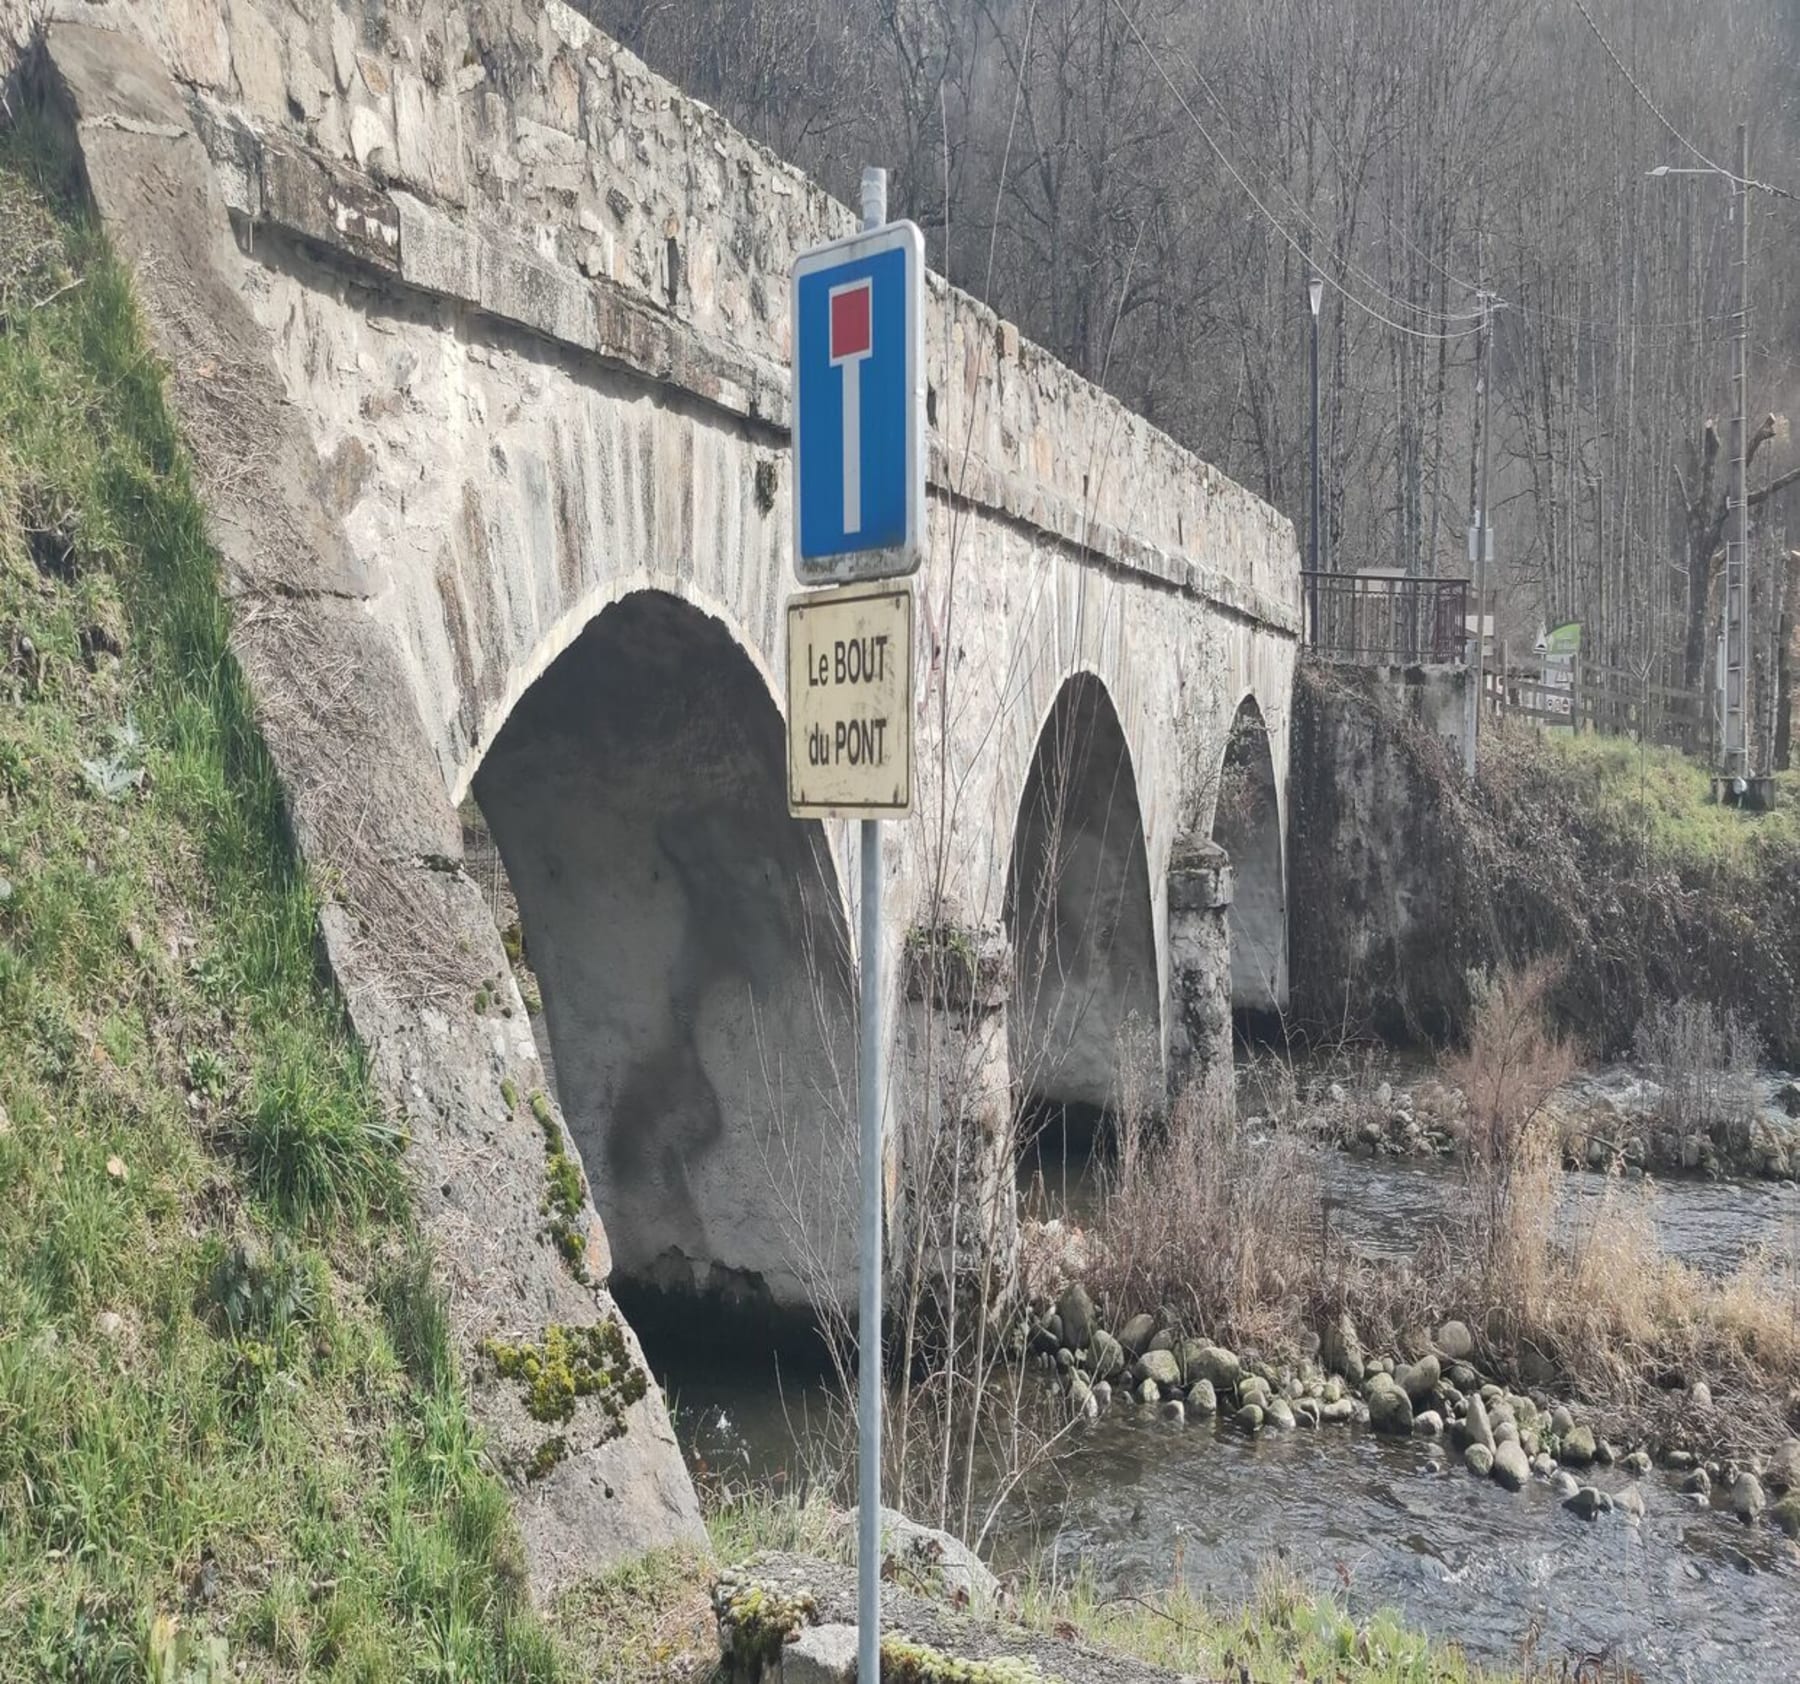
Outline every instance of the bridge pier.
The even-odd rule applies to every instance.
[[[1010,1258],[1017,1234],[1014,1176],[1014,1112],[1008,1031],[1011,951],[1001,930],[940,926],[910,929],[902,958],[902,994],[893,1077],[889,1139],[890,1267],[903,1274],[920,1259],[929,1259],[928,1273],[953,1277],[980,1269],[984,1254],[998,1260]],[[960,1209],[958,1231],[951,1232],[950,1214]]]
[[[1226,851],[1215,842],[1203,839],[1178,852],[1169,869],[1167,880],[1169,974],[1169,1094],[1171,1101],[1184,1094],[1213,1110],[1233,1104],[1232,983],[1230,916],[1234,895],[1234,870]]]

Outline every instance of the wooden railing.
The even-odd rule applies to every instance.
[[[1469,581],[1458,578],[1427,578],[1374,574],[1347,574],[1306,571],[1302,574],[1309,648],[1323,658],[1367,665],[1461,664],[1467,658]]]

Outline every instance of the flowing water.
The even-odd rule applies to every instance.
[[[1593,1482],[1614,1490],[1635,1482],[1647,1507],[1641,1524],[1614,1513],[1586,1523],[1561,1509],[1545,1481],[1515,1495],[1465,1473],[1452,1457],[1438,1469],[1428,1440],[1391,1441],[1351,1428],[1245,1437],[1210,1420],[1177,1428],[1121,1406],[1080,1432],[1053,1471],[1003,1509],[990,1544],[997,1569],[1091,1570],[1109,1591],[1166,1587],[1176,1574],[1219,1600],[1243,1600],[1269,1564],[1281,1563],[1311,1584],[1340,1590],[1355,1613],[1393,1607],[1410,1623],[1495,1665],[1613,1651],[1655,1680],[1800,1680],[1800,1553],[1767,1526],[1750,1529],[1681,1495],[1671,1477],[1598,1470]],[[782,1379],[765,1363],[726,1374],[689,1351],[660,1370],[676,1402],[678,1427],[693,1456],[716,1472],[801,1478],[830,1404],[817,1378]],[[1408,1256],[1461,1195],[1457,1171],[1437,1164],[1361,1159],[1320,1151],[1317,1168],[1336,1232],[1375,1255]],[[1758,1244],[1800,1257],[1800,1192],[1788,1187],[1675,1181],[1655,1187],[1656,1228],[1664,1251],[1712,1271],[1725,1271]],[[1603,1190],[1602,1177],[1572,1176],[1563,1219],[1578,1236],[1584,1205]],[[1085,1177],[1074,1173],[1063,1191],[1077,1217],[1087,1195]]]

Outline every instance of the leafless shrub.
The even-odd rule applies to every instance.
[[[1739,1147],[1747,1143],[1758,1109],[1756,1080],[1763,1049],[1753,1026],[1735,1010],[1718,1011],[1709,1001],[1691,998],[1653,1003],[1639,1023],[1634,1042],[1636,1060],[1654,1070],[1662,1086],[1655,1109],[1658,1122],[1684,1135],[1695,1134]]]
[[[1540,1313],[1549,1286],[1548,1269],[1559,1195],[1558,1144],[1549,1101],[1576,1068],[1574,1049],[1548,1031],[1544,999],[1555,978],[1547,968],[1536,967],[1483,984],[1467,1049],[1449,1063],[1448,1074],[1465,1095],[1464,1167],[1469,1189],[1464,1238],[1474,1266],[1478,1296],[1501,1320],[1530,1320]]]
[[[1316,1180],[1301,1144],[1288,1135],[1257,1138],[1232,1106],[1217,1106],[1189,1093],[1179,1098],[1163,1127],[1121,1107],[1118,1156],[1105,1174],[1093,1286],[1115,1310],[1170,1304],[1215,1334],[1261,1344],[1284,1344],[1301,1331],[1317,1284],[1320,1204]]]

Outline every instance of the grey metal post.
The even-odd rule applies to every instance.
[[[1476,653],[1475,686],[1477,706],[1477,737],[1482,709],[1485,705],[1485,628],[1488,586],[1488,565],[1492,558],[1492,531],[1489,516],[1489,473],[1491,457],[1491,394],[1493,375],[1493,293],[1482,293],[1483,319],[1481,393],[1482,405],[1482,451],[1479,492],[1480,510],[1479,546],[1475,574],[1476,612]]]
[[[1310,458],[1309,567],[1312,576],[1309,581],[1310,637],[1316,647],[1320,641],[1320,526],[1321,508],[1320,475],[1319,324],[1323,282],[1315,276],[1309,279],[1310,329],[1310,397],[1311,419]]]
[[[859,1118],[860,1225],[859,1256],[858,1684],[880,1684],[880,1516],[882,1413],[884,1035],[882,1019],[882,869],[880,820],[861,821]],[[879,229],[887,221],[885,169],[866,167],[861,177],[863,231]]]
[[[1737,260],[1738,302],[1735,326],[1735,396],[1732,536],[1726,545],[1725,593],[1725,693],[1723,697],[1723,772],[1727,778],[1747,779],[1750,772],[1750,714],[1748,693],[1751,674],[1750,612],[1751,583],[1747,478],[1748,433],[1747,364],[1750,184],[1747,125],[1737,125],[1736,180],[1733,191],[1737,202],[1739,247]]]

